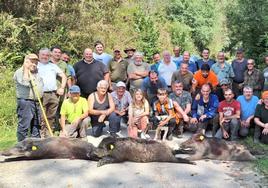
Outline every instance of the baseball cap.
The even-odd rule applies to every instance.
[[[126,89],[126,84],[124,82],[120,81],[116,84],[116,87],[125,87]]]
[[[80,93],[80,89],[79,86],[75,85],[74,85],[70,87],[69,92],[72,93]]]
[[[224,80],[223,78],[220,82],[220,85],[229,84],[230,84],[229,80],[224,78]]]

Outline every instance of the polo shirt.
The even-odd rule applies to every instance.
[[[55,64],[49,62],[47,63],[42,63],[38,62],[38,67],[37,65],[38,71],[38,72],[40,76],[43,80],[44,86],[43,91],[46,92],[53,91],[57,90],[57,79],[56,79],[59,74],[63,73],[63,71]]]
[[[76,75],[77,83],[81,90],[81,95],[84,97],[86,97],[95,91],[96,91],[97,84],[99,81],[104,79],[104,75],[109,72],[108,71],[107,67],[105,65],[94,59],[93,59],[92,63],[87,63],[83,60],[80,61],[75,64],[74,67]]]

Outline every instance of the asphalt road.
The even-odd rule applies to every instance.
[[[255,172],[251,163],[239,162],[230,162],[205,160],[197,161],[197,165],[166,163],[136,163],[128,162],[117,164],[111,164],[100,167],[97,167],[97,163],[92,161],[61,159],[52,159],[50,160],[22,161],[16,162],[0,163],[0,187],[9,188],[17,188],[25,187],[29,188],[44,187],[70,188],[83,187],[124,187],[129,188],[133,187],[137,188],[142,187],[164,188],[168,187],[195,187],[226,187],[230,188],[237,187],[268,187],[267,177],[264,177]],[[174,138],[173,141],[167,142],[168,146],[175,148],[181,142],[187,138],[187,136],[181,139]],[[87,140],[97,146],[101,139],[96,139],[89,136]],[[1,156],[0,161],[5,160]]]

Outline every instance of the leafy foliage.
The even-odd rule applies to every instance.
[[[151,16],[149,16],[145,15],[145,13],[141,11],[139,11],[134,14],[135,31],[138,33],[138,46],[141,51],[145,52],[145,58],[148,60],[150,60],[153,54],[159,50],[158,48],[158,44],[159,32],[155,25]]]
[[[168,6],[166,11],[168,19],[176,21],[183,23],[191,28],[191,35],[197,48],[201,51],[204,47],[208,46],[208,45],[212,38],[213,34],[213,29],[215,21],[216,16],[214,10],[215,10],[215,6],[216,1],[211,0],[191,1],[183,0],[172,0]]]
[[[22,60],[25,53],[30,49],[31,49],[31,39],[30,35],[32,34],[33,30],[33,26],[28,24],[23,18],[15,18],[11,15],[4,13],[0,15],[0,42],[2,45],[0,53],[0,64],[5,65],[14,65],[19,64]]]
[[[182,51],[187,50],[192,52],[196,51],[193,39],[191,37],[191,28],[188,26],[182,23],[178,22],[173,22],[171,26],[170,25],[171,41],[174,46],[180,46],[182,50]]]
[[[267,40],[268,18],[267,14],[268,8],[268,2],[265,0],[254,1],[252,0],[237,0],[227,6],[228,11],[226,11],[227,21],[227,25],[229,33],[231,44],[230,42],[229,50],[237,47],[244,47],[247,55],[249,57],[257,59],[260,63],[263,54],[267,52]]]

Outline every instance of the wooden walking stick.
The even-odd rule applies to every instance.
[[[41,108],[42,113],[45,120],[46,125],[49,131],[50,136],[53,136],[53,134],[50,126],[45,112],[41,101],[39,93],[36,88],[35,82],[33,80],[31,72],[29,70],[30,81],[33,88],[33,91],[38,100],[39,104]]]

